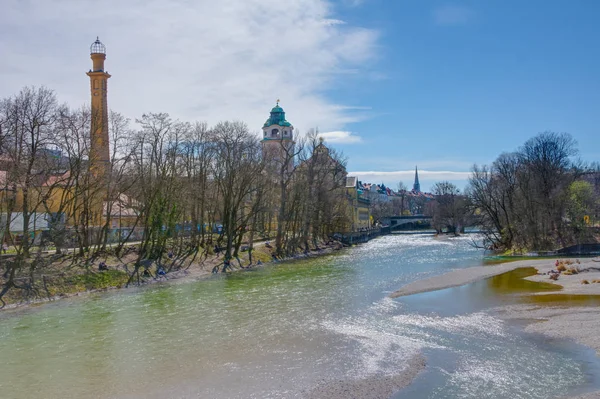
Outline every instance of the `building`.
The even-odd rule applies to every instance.
[[[421,192],[418,173],[417,165],[415,168],[415,177],[412,191],[416,193],[420,193]]]
[[[350,207],[350,211],[352,215],[350,219],[351,223],[350,229],[352,232],[371,228],[370,200],[365,196],[363,190],[359,189],[359,183],[357,177],[351,176],[346,177],[346,193]]]
[[[87,74],[90,79],[91,101],[91,116],[90,149],[89,160],[91,169],[98,178],[104,178],[109,171],[110,161],[110,147],[108,129],[107,83],[111,75],[106,72],[104,68],[104,62],[106,58],[106,48],[102,42],[97,38],[90,47],[90,56],[92,60],[92,68]]]
[[[131,207],[136,203],[124,194],[120,194],[111,200],[108,190],[111,168],[108,110],[108,93],[107,89],[108,79],[112,76],[105,70],[106,46],[97,38],[90,47],[90,57],[92,61],[92,68],[86,73],[90,80],[91,110],[90,150],[89,155],[89,167],[92,174],[98,181],[97,200],[92,206],[94,215],[94,225],[104,225],[110,217],[110,227],[115,228],[131,227],[137,219],[137,212]]]
[[[361,189],[365,192],[369,199],[372,203],[386,203],[390,201],[392,193],[392,191],[383,184],[366,183],[361,185]]]
[[[292,124],[286,120],[285,111],[279,105],[279,100],[277,100],[276,106],[271,109],[270,116],[263,125],[263,138],[261,141],[264,159],[267,159],[272,173],[278,172],[283,166],[290,174],[294,167],[295,146],[294,135],[294,128]]]
[[[108,126],[107,83],[111,75],[106,72],[104,68],[104,62],[106,58],[106,48],[97,36],[96,40],[90,47],[90,57],[92,61],[92,67],[87,74],[90,79],[91,109],[91,121],[89,163],[90,171],[96,180],[98,185],[94,196],[95,200],[91,205],[92,213],[92,224],[98,226],[103,224],[105,202],[108,194],[107,190],[110,171],[110,148]]]

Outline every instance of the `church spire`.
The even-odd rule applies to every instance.
[[[415,178],[413,187],[413,191],[418,192],[420,192],[420,185],[419,181],[417,165],[415,168]]]

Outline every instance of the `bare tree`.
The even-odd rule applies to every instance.
[[[233,256],[237,254],[242,237],[245,232],[249,222],[258,208],[256,204],[256,196],[258,189],[258,183],[261,178],[264,165],[262,159],[260,146],[255,136],[249,133],[246,124],[239,122],[220,122],[213,130],[215,142],[215,161],[211,172],[220,195],[219,211],[223,225],[222,233],[225,244],[225,263],[222,271],[227,271],[228,263]]]
[[[529,140],[515,153],[501,154],[490,167],[474,167],[468,190],[468,194],[473,206],[478,212],[478,219],[486,234],[486,245],[490,248],[499,250],[508,249],[521,251],[554,249],[559,245],[564,246],[574,241],[574,225],[568,217],[571,184],[580,178],[585,168],[580,162],[573,159],[577,152],[575,141],[567,134],[545,132]]]
[[[40,263],[38,259],[29,260],[31,250],[36,238],[35,226],[41,215],[37,211],[43,199],[37,187],[44,183],[52,159],[50,151],[53,142],[58,114],[58,104],[54,93],[46,88],[25,87],[16,95],[0,101],[0,118],[2,137],[0,141],[2,145],[1,153],[5,164],[3,185],[5,189],[1,207],[4,214],[3,239],[13,245],[17,253],[11,261],[7,261],[4,276],[5,280],[0,291],[0,300],[12,288],[35,289],[34,274],[36,268]],[[21,226],[19,240],[12,234],[12,224]],[[26,271],[26,277],[22,285],[16,283],[21,271]]]

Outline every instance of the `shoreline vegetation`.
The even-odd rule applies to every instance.
[[[108,252],[94,261],[89,261],[85,268],[74,262],[69,253],[59,257],[48,254],[48,259],[52,260],[44,270],[44,274],[37,276],[43,283],[43,289],[34,292],[14,291],[3,297],[5,304],[0,311],[24,309],[34,305],[41,305],[62,299],[127,288],[137,288],[157,283],[182,282],[209,278],[224,266],[224,254],[220,251],[216,253],[212,251],[194,256],[172,256],[166,255],[163,259],[147,264],[144,270],[140,269],[134,284],[128,287],[127,282],[135,265],[137,258],[135,246],[125,247],[124,255],[118,257],[113,253]],[[231,261],[225,273],[233,273],[251,270],[268,265],[312,257],[327,255],[344,247],[342,243],[332,240],[328,242],[319,242],[307,252],[285,257],[274,257],[273,248],[268,241],[255,243],[252,252],[252,262],[250,262],[248,251],[242,252],[238,258]],[[109,270],[97,270],[100,263],[104,263]],[[159,270],[164,270],[164,276]]]

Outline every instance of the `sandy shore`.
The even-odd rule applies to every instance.
[[[549,262],[549,260],[527,260],[508,263],[492,266],[481,266],[455,270],[444,274],[413,282],[402,287],[389,296],[393,298],[427,292],[464,285],[507,272],[522,267],[538,266]]]
[[[600,263],[595,259],[585,259],[571,265],[577,267],[583,272],[573,275],[561,274],[557,281],[550,280],[548,272],[556,269],[553,259],[542,259],[540,260],[527,260],[493,266],[483,266],[457,270],[438,276],[410,283],[393,293],[390,297],[397,297],[438,290],[466,284],[513,270],[520,267],[534,267],[538,270],[538,274],[525,278],[532,281],[549,282],[562,286],[561,291],[546,291],[535,293],[534,295],[560,294],[565,295],[600,295],[600,283],[591,283],[595,280],[600,281]],[[594,349],[600,357],[600,308],[592,307],[585,307],[537,305],[510,305],[491,310],[506,319],[521,319],[543,321],[532,323],[526,327],[526,331],[541,333],[557,338],[570,338]],[[590,284],[582,284],[583,280],[587,280]]]
[[[407,284],[392,294],[391,298],[438,290],[463,285],[504,273],[522,267],[535,267],[539,274],[525,278],[532,281],[549,282],[562,286],[561,290],[557,292],[539,292],[534,295],[560,294],[571,295],[600,295],[600,283],[591,283],[595,280],[600,280],[600,262],[596,259],[585,259],[571,265],[578,268],[583,272],[572,275],[561,274],[556,282],[550,279],[548,272],[557,269],[553,259],[542,259],[538,260],[527,260],[491,266],[483,266],[456,270],[448,273]],[[525,327],[525,331],[543,334],[551,338],[570,339],[594,349],[600,357],[600,308],[594,307],[584,307],[525,305],[509,305],[490,310],[504,320],[526,320],[531,322]],[[569,399],[600,399],[600,391],[574,397]],[[591,284],[582,284],[582,280],[586,280]]]
[[[330,399],[386,399],[391,397],[394,393],[411,384],[414,379],[425,368],[425,358],[421,355],[416,355],[407,362],[405,368],[399,373],[395,375],[385,376],[375,376],[354,380],[345,380],[324,382],[309,391],[302,394],[301,398],[314,399],[321,399],[325,398]]]
[[[524,260],[492,266],[481,266],[455,270],[445,274],[409,283],[390,295],[392,298],[426,292],[434,291],[467,284],[491,277],[523,267],[535,267],[541,274],[529,277],[528,280],[549,282],[563,286],[562,294],[600,294],[600,284],[580,284],[584,279],[590,282],[595,279],[600,279],[600,271],[588,271],[575,275],[561,275],[558,281],[551,281],[546,273],[555,268],[554,261],[550,259],[541,259],[537,260]],[[582,269],[593,267],[600,269],[600,262],[595,262],[591,259],[583,259],[580,264],[573,264]]]

